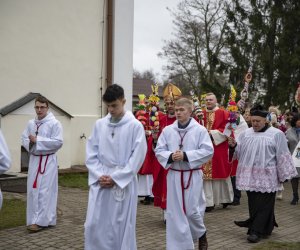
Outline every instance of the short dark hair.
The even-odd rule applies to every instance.
[[[124,99],[124,89],[120,86],[117,84],[111,84],[106,90],[103,96],[103,98],[104,102],[109,103],[115,101],[119,99]]]
[[[49,107],[49,102],[47,98],[41,95],[37,96],[35,99],[35,104],[37,102],[44,103],[48,106],[46,107]]]
[[[292,127],[296,127],[296,123],[299,119],[300,121],[300,114],[298,113],[293,113],[293,116],[291,120],[291,125]]]

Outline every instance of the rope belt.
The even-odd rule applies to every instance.
[[[194,171],[201,170],[201,168],[198,168],[186,170],[180,170],[172,168],[169,169],[177,172],[180,172],[181,176],[181,187],[182,193],[183,209],[184,213],[186,214],[185,197],[185,193],[184,191],[189,188],[191,180],[192,175]],[[188,181],[186,187],[184,184],[184,172],[189,172],[189,176]]]
[[[40,157],[39,162],[39,163],[35,179],[34,184],[33,182],[33,187],[34,189],[37,188],[37,181],[39,174],[43,175],[44,174],[46,170],[46,166],[48,161],[49,155],[53,155],[52,154],[42,155],[36,155],[32,154],[35,156],[39,156]],[[46,157],[46,158],[43,170],[42,169],[42,160],[45,155]]]

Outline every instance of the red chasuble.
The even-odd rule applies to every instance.
[[[162,209],[166,209],[167,191],[167,176],[168,170],[165,170],[160,164],[157,160],[155,156],[154,158],[153,163],[153,185],[152,190],[154,197],[154,206],[161,207]],[[176,119],[176,117],[171,117],[171,118],[164,114],[164,115],[160,116],[160,133],[163,129],[163,128],[169,125],[173,124]]]
[[[213,142],[214,148],[214,154],[212,160],[203,165],[203,178],[208,180],[215,179],[225,179],[229,177],[231,172],[231,167],[228,160],[228,142],[227,140],[216,146]],[[219,130],[222,134],[228,121],[229,114],[226,110],[220,109],[210,112],[204,110],[204,124],[208,131],[213,130]]]

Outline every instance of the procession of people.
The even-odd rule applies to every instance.
[[[137,250],[136,237],[136,221],[138,197],[145,197],[140,202],[144,205],[153,205],[162,209],[163,221],[166,225],[166,250],[184,250],[193,249],[196,240],[200,249],[208,249],[207,232],[204,222],[205,212],[212,212],[220,204],[225,214],[228,206],[238,206],[244,190],[248,199],[249,218],[233,221],[239,227],[246,228],[247,242],[256,243],[262,238],[271,235],[274,228],[278,226],[275,216],[275,201],[284,195],[291,195],[283,193],[283,183],[291,179],[293,193],[290,205],[297,205],[299,200],[298,188],[300,168],[300,114],[288,111],[282,114],[276,106],[266,108],[260,104],[248,105],[245,95],[236,103],[236,92],[232,86],[227,107],[222,107],[218,102],[215,93],[206,93],[202,101],[195,96],[183,96],[181,90],[170,82],[165,87],[163,93],[164,109],[160,101],[157,84],[151,85],[152,93],[147,98],[143,93],[134,113],[125,109],[126,98],[122,87],[116,84],[108,86],[103,96],[108,112],[106,116],[96,121],[86,146],[86,164],[88,171],[89,196],[85,225],[85,250]],[[31,234],[56,225],[56,215],[58,188],[57,152],[63,145],[63,132],[62,125],[49,110],[49,102],[44,96],[38,96],[35,101],[36,118],[29,121],[22,135],[22,144],[30,155],[27,185],[27,229]],[[0,131],[0,170],[2,174],[10,166],[10,155],[3,136]],[[2,202],[0,191],[0,209]]]

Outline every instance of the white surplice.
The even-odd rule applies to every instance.
[[[89,171],[89,196],[88,207],[85,225],[85,250],[136,250],[136,234],[135,230],[136,224],[137,196],[137,174],[144,160],[147,149],[145,134],[142,124],[136,119],[131,112],[127,111],[118,123],[110,123],[111,114],[97,121],[87,142],[86,151],[86,165]],[[110,175],[116,184],[113,188],[102,188],[99,183],[99,178],[103,175]]]
[[[1,131],[0,132],[0,174],[2,174],[9,169],[11,163],[10,154],[5,140]],[[1,190],[0,188],[0,209],[1,211],[2,203],[2,199],[3,201]]]
[[[265,193],[276,192],[283,189],[281,183],[297,175],[296,169],[292,160],[291,154],[288,148],[286,137],[282,131],[274,127],[270,127],[264,132],[255,132],[252,127],[247,129],[238,137],[237,146],[235,150],[235,156],[239,160],[236,175],[236,185],[238,190],[252,191]]]
[[[155,151],[158,160],[163,167],[167,169],[170,168],[167,177],[167,193],[166,232],[167,250],[181,250],[194,249],[194,245],[193,241],[201,237],[206,231],[203,220],[206,206],[203,186],[202,171],[198,170],[182,172],[172,170],[172,169],[181,170],[185,170],[198,169],[212,157],[214,150],[210,137],[207,131],[203,126],[199,124],[193,118],[185,129],[178,129],[178,121],[164,128],[159,138]],[[188,162],[184,161],[168,163],[168,159],[172,153],[179,149],[179,145],[183,145],[182,150],[187,154]],[[184,186],[188,184],[188,180],[191,173],[190,186],[184,190],[184,201],[186,212],[184,214],[181,180],[181,174],[183,174]]]
[[[49,112],[46,117],[40,120],[36,119],[33,119],[28,122],[27,126],[22,135],[22,144],[30,154],[29,163],[27,185],[27,225],[36,224],[40,226],[51,226],[56,225],[56,213],[58,189],[58,166],[56,152],[62,147],[63,141],[63,131],[61,123],[57,120],[51,112]],[[35,144],[31,145],[28,136],[37,134],[37,139]],[[34,183],[36,183],[36,188],[34,188]]]

